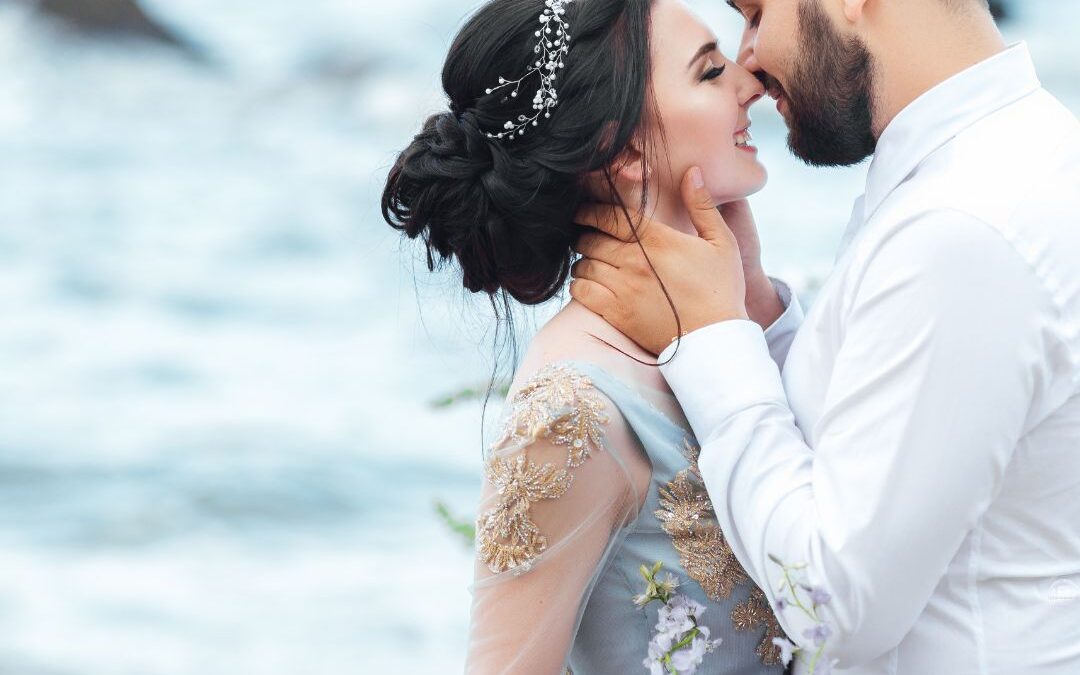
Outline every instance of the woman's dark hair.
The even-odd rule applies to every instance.
[[[442,85],[449,99],[449,110],[429,117],[414,140],[400,155],[389,174],[382,198],[383,219],[409,237],[423,239],[429,269],[454,258],[461,270],[465,289],[489,294],[498,314],[495,295],[506,294],[528,306],[553,298],[567,280],[573,258],[572,248],[583,228],[574,223],[575,212],[592,196],[627,209],[618,198],[608,169],[635,137],[647,143],[640,131],[647,105],[651,106],[649,32],[651,0],[581,0],[567,4],[565,17],[574,38],[557,81],[559,102],[550,115],[515,140],[487,138],[486,134],[502,132],[505,121],[533,115],[532,96],[539,82],[536,73],[524,81],[519,97],[511,97],[507,87],[485,94],[501,77],[518,78],[535,59],[536,31],[545,0],[495,0],[484,5],[467,22],[453,42],[442,72]],[[599,170],[611,195],[590,195],[584,177]]]

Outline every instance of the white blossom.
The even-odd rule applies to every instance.
[[[641,607],[656,599],[663,603],[659,610],[654,634],[647,647],[648,656],[642,662],[652,675],[671,675],[672,670],[680,675],[693,675],[704,659],[705,654],[712,652],[721,643],[721,639],[711,640],[708,626],[699,625],[700,618],[706,610],[706,606],[685,595],[673,593],[680,583],[677,577],[669,573],[661,579],[657,578],[661,563],[656,563],[651,569],[642,564],[639,572],[649,585],[645,593],[634,596],[634,603]]]
[[[772,639],[772,644],[780,648],[781,652],[780,658],[785,667],[789,665],[795,653],[799,649],[795,644],[784,638],[776,637]]]
[[[656,626],[657,631],[663,632],[684,634],[696,626],[696,618],[701,616],[705,610],[704,606],[684,595],[674,595],[669,603],[660,609],[658,615],[659,620]]]

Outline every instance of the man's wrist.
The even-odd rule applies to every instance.
[[[746,309],[750,320],[754,321],[764,330],[774,323],[783,315],[785,308],[784,304],[772,281],[762,270],[746,278],[747,288]]]
[[[745,309],[741,308],[730,312],[716,314],[688,320],[683,325],[681,335],[672,337],[669,344],[676,342],[681,337],[685,337],[691,333],[713,325],[730,321],[752,321],[748,313]]]

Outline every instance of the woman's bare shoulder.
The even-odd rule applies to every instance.
[[[655,356],[642,349],[601,317],[576,301],[572,300],[546,323],[533,338],[515,374],[513,389],[550,364],[571,360],[584,361],[598,365],[617,376],[649,381],[663,379],[655,367],[636,363],[634,358],[649,364],[656,364]]]

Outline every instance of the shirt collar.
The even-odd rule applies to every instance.
[[[926,157],[977,121],[1041,88],[1026,42],[1019,42],[999,53],[943,81],[920,96],[901,111],[886,128],[879,138],[875,155],[868,172],[862,223],[868,221],[888,195],[906,179]]]

